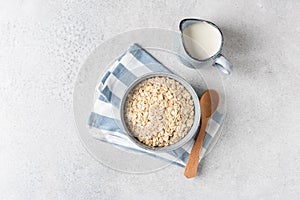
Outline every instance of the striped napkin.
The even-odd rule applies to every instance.
[[[136,44],[133,44],[130,48],[115,61],[100,81],[96,88],[96,95],[97,99],[95,100],[93,109],[88,120],[88,124],[90,128],[100,129],[100,131],[93,131],[93,137],[103,142],[106,142],[111,144],[126,151],[144,153],[150,156],[153,156],[180,166],[185,167],[188,157],[194,142],[194,139],[192,139],[182,147],[178,149],[164,153],[154,152],[142,149],[136,145],[127,137],[126,132],[122,128],[119,116],[119,109],[121,100],[127,87],[135,80],[139,77],[148,73],[155,72],[172,72],[158,61],[145,50]],[[208,125],[207,131],[204,138],[203,146],[199,160],[200,162],[222,122],[224,115],[217,111],[209,122]]]

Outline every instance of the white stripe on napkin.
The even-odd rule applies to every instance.
[[[152,72],[151,70],[142,63],[135,58],[132,54],[128,52],[120,61],[123,65],[126,65],[126,68],[130,71],[135,75],[138,77],[144,75],[145,73],[149,73]]]

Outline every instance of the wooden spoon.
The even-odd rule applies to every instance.
[[[206,90],[200,99],[201,115],[201,126],[196,140],[189,156],[185,169],[184,174],[187,178],[191,178],[196,176],[199,160],[200,153],[202,146],[205,134],[206,127],[209,120],[218,107],[219,101],[219,95],[217,91],[213,90]]]

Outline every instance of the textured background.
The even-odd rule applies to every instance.
[[[0,5],[0,199],[139,199],[167,199],[298,199],[300,194],[300,100],[300,66],[300,33],[300,1],[236,1],[232,0],[218,1],[98,1],[41,0],[27,1],[16,0],[10,1],[1,0]],[[219,25],[223,31],[225,38],[224,54],[228,56],[235,66],[233,75],[225,81],[228,104],[228,116],[221,139],[213,151],[205,160],[200,176],[193,180],[185,180],[182,169],[175,166],[150,174],[136,175],[113,171],[94,160],[82,146],[76,134],[72,113],[72,94],[77,73],[87,57],[102,42],[119,33],[142,27],[158,27],[177,30],[178,22],[185,17],[194,17],[208,19]]]

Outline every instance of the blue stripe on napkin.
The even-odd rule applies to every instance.
[[[212,136],[206,132],[204,138],[203,143],[203,147],[206,148],[207,148],[212,138]]]
[[[112,74],[127,86],[129,86],[133,81],[137,79],[137,77],[131,72],[126,68],[125,68],[123,64],[119,63],[115,69],[114,69],[112,73],[114,73]]]
[[[221,124],[223,119],[224,115],[218,111],[216,111],[212,117],[214,121],[215,121],[219,124]]]
[[[113,93],[111,91],[108,87],[107,85],[101,92],[102,95],[100,96],[104,96],[106,100],[106,102],[108,102],[112,103],[115,107],[119,107],[121,101],[119,97],[118,97]]]
[[[103,94],[100,94],[98,99],[101,101],[108,103],[111,103],[107,100],[108,99],[104,97]]]
[[[109,71],[108,70],[104,76],[103,77],[101,81],[103,85],[109,76],[111,72]]]
[[[139,47],[135,48],[133,48],[128,51],[138,60],[142,63],[148,68],[152,71],[169,72],[171,71],[165,67],[164,67],[153,57],[150,54]]]
[[[92,112],[90,116],[88,124],[89,124],[94,127],[97,128],[104,130],[112,131],[113,132],[117,132],[122,134],[126,134],[124,132],[118,125],[119,122],[115,119],[111,118]]]

